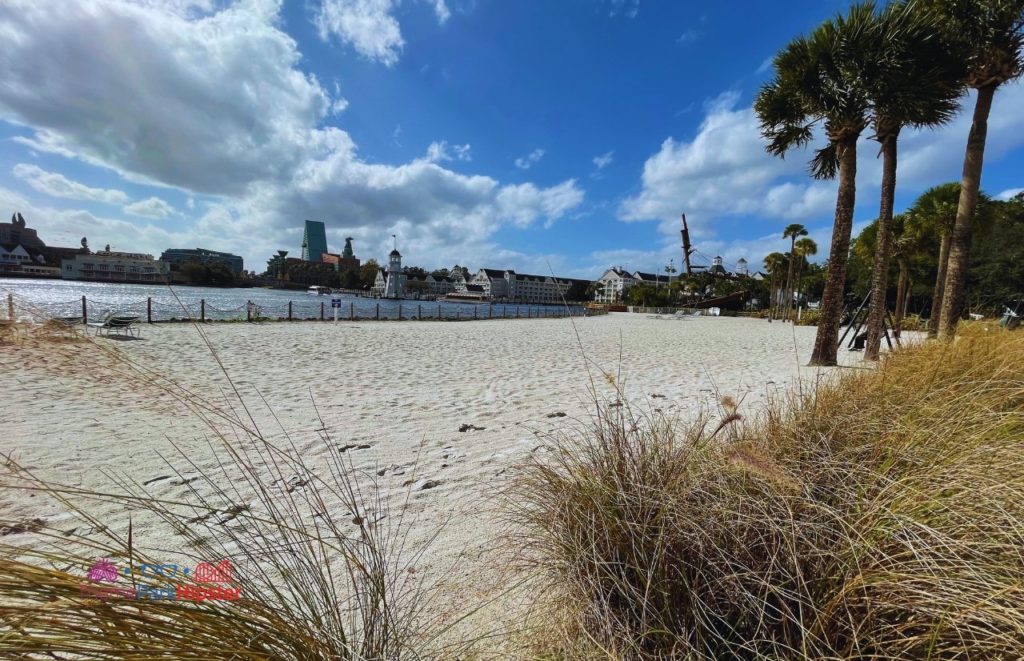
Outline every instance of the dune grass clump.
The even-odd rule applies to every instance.
[[[537,574],[542,602],[561,618],[548,618],[542,653],[571,658],[1018,658],[1024,648],[1024,333],[994,332],[978,327],[951,344],[934,343],[890,355],[878,370],[849,370],[824,383],[813,394],[778,403],[755,420],[742,420],[731,401],[724,402],[721,423],[705,418],[684,426],[619,407],[601,411],[589,432],[565,440],[525,469],[515,486],[514,517],[523,527],[523,559]]]

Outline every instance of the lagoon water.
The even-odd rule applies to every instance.
[[[205,300],[205,315],[207,319],[225,320],[246,318],[246,304],[250,301],[258,306],[260,317],[288,318],[288,303],[292,302],[292,316],[299,319],[320,318],[322,303],[326,318],[332,318],[331,299],[342,299],[339,318],[374,318],[379,313],[381,319],[411,318],[456,319],[499,317],[553,316],[565,313],[565,307],[553,305],[481,304],[407,300],[399,301],[339,294],[317,296],[298,290],[280,290],[257,288],[223,288],[130,284],[19,278],[0,278],[0,292],[15,294],[22,306],[30,306],[40,313],[53,317],[82,316],[82,296],[86,297],[88,314],[91,319],[98,319],[108,312],[147,316],[147,299],[152,299],[152,317],[154,321],[200,317],[200,301]],[[572,314],[580,314],[583,309],[574,305]]]

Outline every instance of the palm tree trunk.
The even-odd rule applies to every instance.
[[[809,366],[833,366],[837,364],[838,338],[843,308],[846,271],[856,193],[855,183],[857,166],[856,144],[858,135],[842,138],[838,145],[839,167],[837,200],[827,273],[815,343]]]
[[[988,119],[996,86],[991,85],[978,89],[972,124],[968,138],[962,175],[961,188],[956,220],[952,234],[941,313],[939,320],[938,338],[951,340],[955,334],[957,324],[963,309],[972,224],[978,202],[986,139]]]
[[[928,338],[934,338],[938,335],[939,322],[943,301],[951,239],[950,232],[944,231],[941,236],[936,278],[928,327]]]
[[[883,162],[882,173],[880,213],[878,224],[878,233],[872,277],[872,286],[867,323],[867,339],[864,356],[865,360],[878,360],[881,340],[884,330],[889,264],[892,239],[892,232],[894,197],[896,181],[898,129],[887,131],[884,137],[880,137]]]
[[[791,236],[791,250],[789,256],[789,260],[785,290],[783,308],[783,316],[784,320],[791,321],[792,297],[792,290],[794,279],[795,245],[796,235]]]
[[[799,302],[801,298],[800,294],[802,274],[802,270],[804,259],[803,255],[800,256],[800,261],[797,267],[797,271],[795,287],[796,299],[797,307],[797,311],[799,311]],[[794,319],[795,321],[795,314]]]
[[[896,309],[894,314],[893,327],[893,333],[894,337],[899,338],[901,334],[903,320],[906,306],[908,283],[909,278],[908,267],[906,258],[901,255],[897,259],[899,266],[899,271],[897,288]]]

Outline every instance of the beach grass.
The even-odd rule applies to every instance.
[[[154,495],[148,487],[111,470],[106,476],[109,489],[99,491],[41,477],[11,454],[3,454],[0,487],[11,497],[19,492],[51,499],[80,525],[66,532],[38,520],[2,519],[0,539],[0,658],[126,659],[410,659],[460,656],[466,646],[442,638],[460,619],[447,613],[443,622],[428,606],[432,591],[416,574],[415,566],[430,545],[408,548],[406,532],[415,524],[401,501],[393,507],[371,470],[357,467],[319,419],[319,432],[325,458],[314,471],[282,424],[271,434],[257,424],[252,407],[269,404],[244,398],[224,369],[230,387],[223,400],[211,400],[84,334],[79,336],[79,351],[66,351],[64,334],[51,332],[44,323],[17,339],[20,344],[50,344],[55,360],[129,388],[172,397],[207,428],[210,461],[201,466],[173,442],[167,444],[166,471],[185,492],[173,498]],[[211,586],[167,567],[165,555],[199,562],[227,560],[232,568],[229,589],[238,589],[237,598],[181,598]],[[132,512],[162,521],[179,541],[173,549],[141,549],[133,537]],[[109,582],[95,582],[86,575],[99,558],[129,572]],[[96,518],[93,505],[114,505],[125,513],[126,525]],[[176,599],[154,597],[162,587],[176,592]],[[217,351],[207,342],[211,358],[219,362]]]
[[[684,423],[635,412],[628,405],[601,409],[586,432],[559,439],[520,474],[508,507],[520,531],[515,537],[525,567],[534,574],[543,624],[530,634],[536,656],[552,658],[712,658],[857,659],[1019,658],[1024,641],[1024,335],[1002,331],[991,323],[968,327],[955,344],[931,344],[890,354],[879,369],[847,370],[808,394],[777,402],[754,420],[745,420],[735,402],[726,399],[719,414]]]

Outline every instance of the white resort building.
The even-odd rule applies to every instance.
[[[156,260],[149,254],[119,252],[104,250],[89,254],[80,254],[62,261],[61,274],[62,279],[143,283],[156,282],[166,282],[170,275],[170,266],[168,262]]]
[[[637,279],[632,274],[617,266],[607,270],[597,282],[594,300],[601,303],[614,303],[623,301],[626,293],[630,287],[637,283]]]

